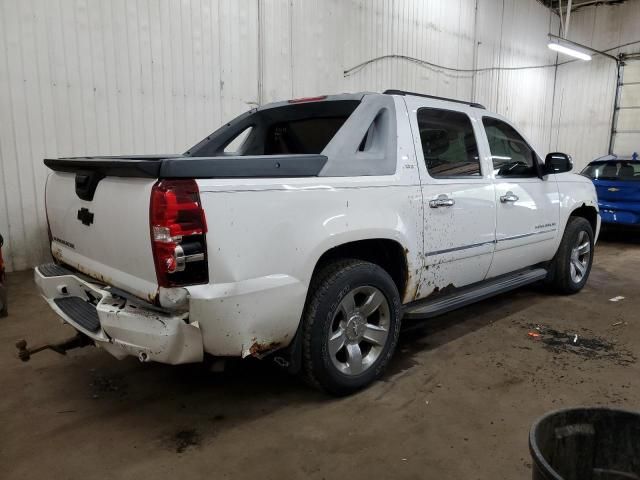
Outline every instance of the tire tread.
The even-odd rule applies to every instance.
[[[312,355],[313,329],[315,323],[318,319],[318,311],[321,306],[333,300],[326,297],[335,284],[354,270],[368,267],[374,270],[382,268],[377,265],[360,259],[347,258],[334,261],[323,266],[314,275],[309,287],[309,292],[302,319],[302,375],[305,382],[315,388],[339,395],[352,392],[345,390],[343,391],[329,388],[319,379],[314,371],[314,363]]]
[[[570,243],[577,232],[581,230],[586,230],[592,242],[591,257],[589,267],[584,277],[588,278],[593,260],[593,231],[590,222],[583,217],[573,216],[568,220],[562,240],[551,266],[552,277],[550,279],[550,285],[557,291],[563,294],[574,294],[581,290],[585,282],[577,289],[570,276],[570,271],[567,267],[571,253],[571,247]]]

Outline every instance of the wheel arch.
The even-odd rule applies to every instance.
[[[598,223],[598,211],[596,207],[592,205],[587,205],[586,203],[582,203],[582,204],[576,207],[571,211],[567,220],[567,224],[571,217],[581,217],[586,219],[590,224],[592,228],[594,235],[598,234],[597,233]]]
[[[330,263],[341,259],[352,258],[375,263],[385,270],[391,277],[396,285],[401,299],[404,298],[410,280],[409,269],[409,261],[407,257],[408,250],[397,240],[386,238],[368,238],[370,239],[354,240],[336,245],[326,250],[316,261],[312,274],[312,279],[319,269]]]
[[[591,269],[594,254],[590,254],[589,262],[584,280],[578,280],[579,284],[571,283],[576,281],[571,279],[569,268],[570,264],[574,262],[571,251],[574,246],[568,243],[569,239],[567,231],[571,226],[571,218],[586,220],[591,225],[594,237],[593,242],[597,234],[599,223],[597,210],[594,206],[582,202],[570,210],[558,247],[553,259],[547,264],[548,272],[546,283],[557,291],[564,294],[571,294],[576,293],[582,289]],[[577,241],[580,242],[579,236]]]
[[[373,238],[351,239],[335,243],[324,248],[315,261],[309,280],[309,284],[318,271],[329,263],[342,259],[353,258],[371,262],[381,266],[392,278],[397,287],[401,300],[411,287],[411,283],[418,280],[411,277],[411,260],[408,248],[397,239],[385,237],[375,237]],[[301,370],[302,355],[301,322],[292,341],[287,350],[286,369],[291,373],[297,373]],[[308,289],[305,304],[309,297]]]

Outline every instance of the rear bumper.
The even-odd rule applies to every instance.
[[[95,284],[84,280],[64,268],[50,264],[37,267],[34,274],[35,281],[43,297],[63,321],[89,337],[99,346],[119,359],[129,356],[136,356],[142,361],[153,361],[170,364],[200,362],[203,358],[202,334],[197,323],[187,323],[188,313],[175,314],[155,309],[145,302],[122,298]]]

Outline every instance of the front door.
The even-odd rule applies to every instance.
[[[410,115],[417,157],[424,160],[419,163],[424,205],[424,254],[422,280],[415,299],[424,298],[433,293],[443,292],[483,280],[489,270],[495,245],[495,220],[496,210],[494,190],[489,168],[483,167],[477,139],[481,133],[472,109],[463,105],[455,109],[447,109],[448,103],[434,100],[408,97],[406,101]]]
[[[501,119],[484,114],[482,120],[491,157],[494,176],[497,212],[496,233],[496,247],[492,264],[488,277],[493,277],[536,264],[551,259],[555,252],[556,238],[559,233],[559,201],[558,188],[554,174],[539,178],[540,166],[539,157],[520,134],[510,125]]]

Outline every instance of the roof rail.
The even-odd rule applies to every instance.
[[[383,92],[383,94],[396,95],[409,95],[422,97],[439,100],[447,101],[456,103],[465,104],[477,108],[486,109],[484,106],[478,103],[448,98],[418,93],[400,90],[388,89]]]

